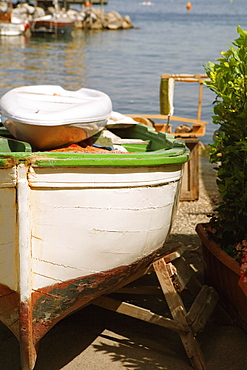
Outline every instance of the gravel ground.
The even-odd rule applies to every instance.
[[[172,244],[178,244],[186,249],[184,256],[189,264],[193,264],[196,270],[198,270],[198,279],[203,281],[203,265],[200,239],[199,238],[195,230],[197,224],[208,222],[210,214],[212,214],[215,202],[217,202],[218,194],[216,183],[216,174],[212,164],[209,162],[208,158],[201,156],[200,161],[199,198],[198,201],[188,201],[180,202],[178,208],[171,233],[167,243]]]
[[[208,216],[212,211],[214,203],[217,201],[217,196],[218,194],[216,184],[216,176],[215,171],[212,164],[211,165],[206,157],[200,157],[200,170],[199,193],[199,201],[188,201],[180,202],[175,220],[172,231],[172,235],[177,235],[181,234],[186,235],[191,235],[195,234],[195,228],[198,223],[202,222],[206,222],[209,220]]]

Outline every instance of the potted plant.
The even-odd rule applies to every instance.
[[[210,80],[204,83],[217,95],[213,105],[213,122],[219,127],[215,134],[214,141],[209,150],[210,161],[216,165],[217,177],[217,183],[220,199],[208,224],[198,224],[196,230],[202,241],[203,248],[206,280],[215,287],[228,309],[234,314],[240,324],[247,330],[247,51],[247,33],[238,26],[237,30],[239,37],[233,42],[228,51],[221,53],[221,57],[215,63],[209,62],[205,67],[206,73]]]

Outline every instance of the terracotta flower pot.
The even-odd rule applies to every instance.
[[[212,241],[208,237],[205,229],[206,229],[207,224],[198,224],[196,228],[197,233],[200,238],[202,243],[205,274],[205,279],[208,284],[214,287],[217,291],[223,304],[224,304],[227,309],[229,314],[233,316],[239,325],[247,332],[247,286],[242,281],[240,274],[240,267],[238,263],[227,254]]]

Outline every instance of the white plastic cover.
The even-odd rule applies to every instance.
[[[107,120],[110,116],[112,109],[112,104],[110,98],[104,93],[96,90],[84,88],[74,91],[65,90],[61,86],[53,85],[37,85],[35,86],[25,86],[13,89],[6,93],[0,100],[0,107],[2,116],[13,121],[32,125],[53,126],[57,126],[75,123],[92,122]]]

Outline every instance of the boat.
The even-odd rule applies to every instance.
[[[6,1],[1,1],[0,4],[0,35],[3,36],[15,36],[24,35],[29,29],[29,24],[27,20],[24,20],[13,15],[13,6],[12,2]]]
[[[109,97],[104,93],[93,89],[83,88],[76,91],[68,91],[57,85],[35,85],[33,86],[24,86],[12,89],[5,94],[0,100],[3,123],[8,130],[17,139],[29,142],[33,148],[41,150],[52,148],[81,141],[95,134],[104,128],[109,118],[112,111],[112,103]]]
[[[45,15],[40,17],[36,17],[30,20],[30,26],[31,34],[36,36],[41,35],[70,36],[73,30],[74,26],[74,19],[68,16],[65,12],[61,11],[57,0],[53,0],[54,8],[54,13]]]
[[[189,157],[189,152],[184,142],[176,140],[173,135],[162,132],[156,132],[153,128],[130,119],[114,120],[110,118],[107,122],[105,128],[90,138],[90,148],[103,148],[101,152],[70,152],[67,145],[58,149],[34,151],[30,143],[14,138],[4,125],[0,129],[0,297],[0,319],[19,340],[22,369],[29,370],[34,369],[40,340],[53,326],[68,315],[90,304],[101,295],[108,294],[134,280],[153,262],[172,252],[175,247],[165,243],[170,231],[178,200],[183,168]],[[111,149],[103,140],[111,140]]]
[[[28,23],[23,23],[5,22],[0,22],[0,35],[3,36],[17,36],[24,35],[27,30],[29,26]]]
[[[72,4],[82,4],[87,7],[101,5],[101,6],[106,5],[108,5],[108,0],[63,0],[59,0],[59,4],[60,4],[66,8],[70,7],[67,5]],[[44,3],[49,0],[37,0],[39,1],[43,3]]]
[[[58,15],[46,15],[42,17],[36,18],[33,19],[30,23],[31,34],[36,35],[62,35],[66,36],[67,35],[71,35],[74,25],[74,20],[71,18],[65,15],[61,15],[57,14]]]
[[[90,3],[93,5],[108,5],[108,0],[90,0]]]

